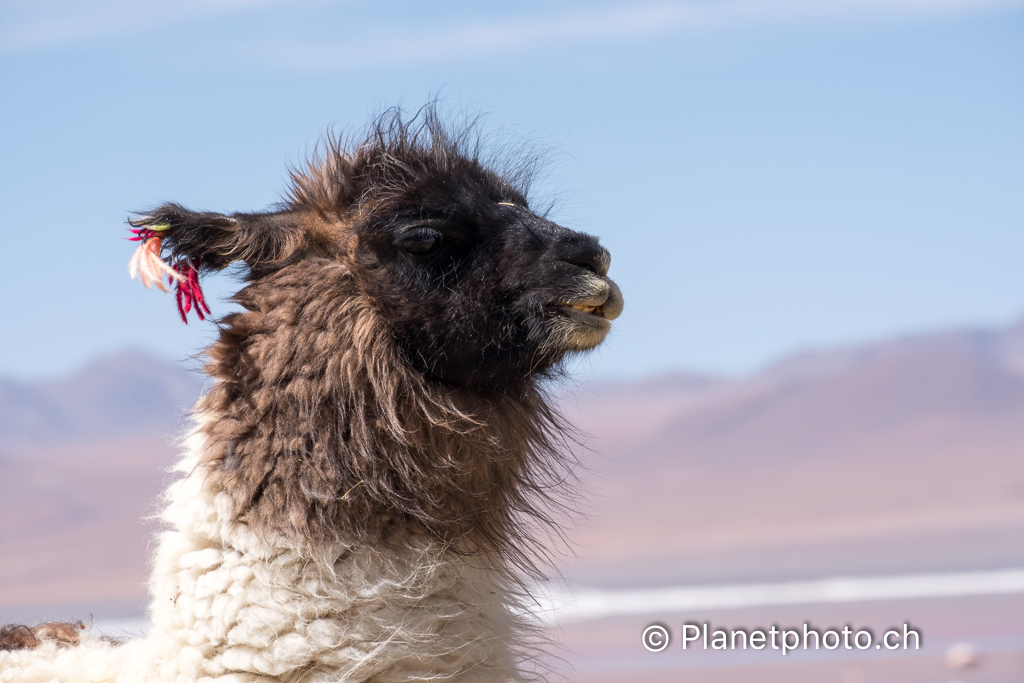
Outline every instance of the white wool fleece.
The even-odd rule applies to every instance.
[[[83,633],[81,645],[61,650],[49,642],[34,650],[0,652],[0,683],[206,683],[269,683],[458,681],[468,683],[520,680],[514,649],[519,623],[510,606],[514,599],[498,577],[425,539],[401,549],[338,546],[333,564],[305,557],[282,541],[263,542],[243,523],[232,521],[230,498],[207,487],[198,464],[205,440],[196,431],[186,441],[186,453],[174,468],[186,476],[169,486],[163,518],[172,528],[160,535],[150,584],[152,628],[146,637],[116,647]]]

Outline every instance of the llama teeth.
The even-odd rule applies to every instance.
[[[593,315],[597,315],[600,307],[589,306],[578,304],[570,304],[570,307],[576,310],[589,314]]]

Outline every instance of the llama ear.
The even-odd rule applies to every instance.
[[[245,214],[239,213],[228,215],[209,212],[193,212],[171,202],[130,221],[132,240],[141,242],[129,265],[129,272],[134,279],[138,275],[144,285],[167,291],[161,280],[165,275],[174,287],[181,317],[187,323],[187,314],[193,307],[201,321],[208,312],[199,283],[199,273],[223,269],[235,261],[242,261],[251,267],[280,261],[294,251],[300,241],[301,231],[299,223],[291,212]]]
[[[184,259],[201,261],[204,270],[219,270],[236,261],[243,261],[252,266],[278,261],[289,254],[297,244],[300,233],[298,222],[291,212],[245,214],[240,212],[229,215],[210,212],[193,212],[170,202],[129,222],[137,236],[150,233],[161,237],[163,248],[168,249],[167,258],[171,263]]]

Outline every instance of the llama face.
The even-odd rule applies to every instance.
[[[305,172],[294,171],[289,200],[275,212],[224,215],[189,211],[174,204],[164,205],[133,223],[141,236],[154,240],[141,256],[153,256],[142,274],[161,272],[157,255],[170,246],[170,260],[180,272],[179,309],[198,294],[198,271],[222,269],[236,260],[249,265],[249,280],[261,291],[259,309],[280,298],[270,294],[279,275],[288,270],[310,284],[324,279],[323,267],[342,265],[351,275],[351,286],[332,292],[328,304],[341,308],[349,297],[360,295],[372,308],[408,363],[427,378],[459,386],[510,388],[552,369],[568,354],[590,350],[603,341],[623,306],[620,290],[607,276],[611,258],[594,237],[566,229],[536,214],[529,207],[521,181],[522,167],[501,174],[485,166],[463,134],[452,135],[429,110],[422,121],[403,121],[398,114],[380,119],[364,142],[348,148],[333,140]]]
[[[611,257],[594,237],[563,228],[532,213],[520,193],[510,192],[498,178],[482,172],[462,180],[476,189],[452,187],[451,183],[431,187],[431,192],[407,195],[401,200],[410,210],[381,219],[371,217],[355,229],[357,244],[354,261],[364,290],[376,302],[408,360],[428,377],[458,385],[503,386],[547,369],[572,352],[588,350],[602,342],[623,306],[619,288],[606,276]]]

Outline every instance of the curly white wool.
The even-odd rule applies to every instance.
[[[152,628],[146,637],[116,647],[85,634],[79,647],[60,649],[50,642],[34,650],[0,652],[0,683],[261,682],[371,681],[378,683],[436,680],[473,682],[520,680],[512,645],[519,618],[511,608],[514,598],[495,574],[445,550],[425,538],[399,549],[338,546],[331,559],[304,557],[282,541],[261,541],[245,524],[232,520],[228,494],[209,491],[197,466],[204,438],[195,432],[186,441],[186,453],[174,469],[186,475],[169,487],[163,518],[172,528],[160,535],[150,584]]]

